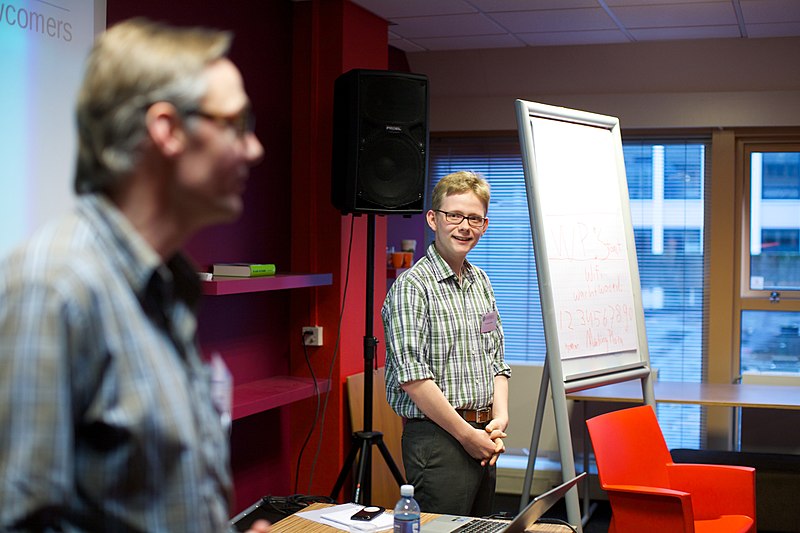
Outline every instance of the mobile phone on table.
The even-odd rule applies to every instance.
[[[386,508],[379,506],[368,506],[363,508],[351,516],[352,520],[366,521],[370,521],[384,512]]]

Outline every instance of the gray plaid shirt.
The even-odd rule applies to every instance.
[[[164,264],[115,207],[102,196],[80,196],[75,214],[44,229],[29,244],[6,259],[0,267],[0,392],[0,531],[209,532],[228,531],[228,502],[232,491],[228,462],[228,436],[211,399],[210,374],[195,345],[196,319],[193,310],[201,288],[192,267],[179,255]]]
[[[510,377],[511,369],[504,361],[504,340],[499,315],[494,330],[481,332],[487,313],[498,312],[491,284],[485,272],[465,260],[461,282],[431,243],[424,257],[395,281],[387,294],[382,310],[387,348],[386,369],[386,392],[388,404],[401,416],[408,418],[420,418],[425,416],[400,386],[404,382],[425,379],[433,379],[453,407],[471,409],[483,408],[491,405],[494,391],[494,377],[501,374]]]

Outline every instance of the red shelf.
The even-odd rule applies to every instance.
[[[224,295],[277,290],[328,285],[332,285],[332,274],[278,274],[271,276],[249,278],[227,277],[216,277],[210,281],[202,281],[203,295]]]
[[[233,396],[233,409],[232,416],[234,420],[279,407],[314,396],[314,386],[313,379],[288,376],[277,376],[244,384],[234,387]],[[319,392],[323,393],[329,391],[329,380],[318,380]]]

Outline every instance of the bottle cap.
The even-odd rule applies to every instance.
[[[412,485],[407,484],[401,486],[400,491],[402,497],[413,497],[414,495],[414,486]]]

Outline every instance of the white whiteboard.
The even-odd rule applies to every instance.
[[[548,354],[551,372],[557,362],[564,382],[617,374],[622,371],[649,366],[639,278],[618,120],[612,117],[517,100],[517,115]]]

